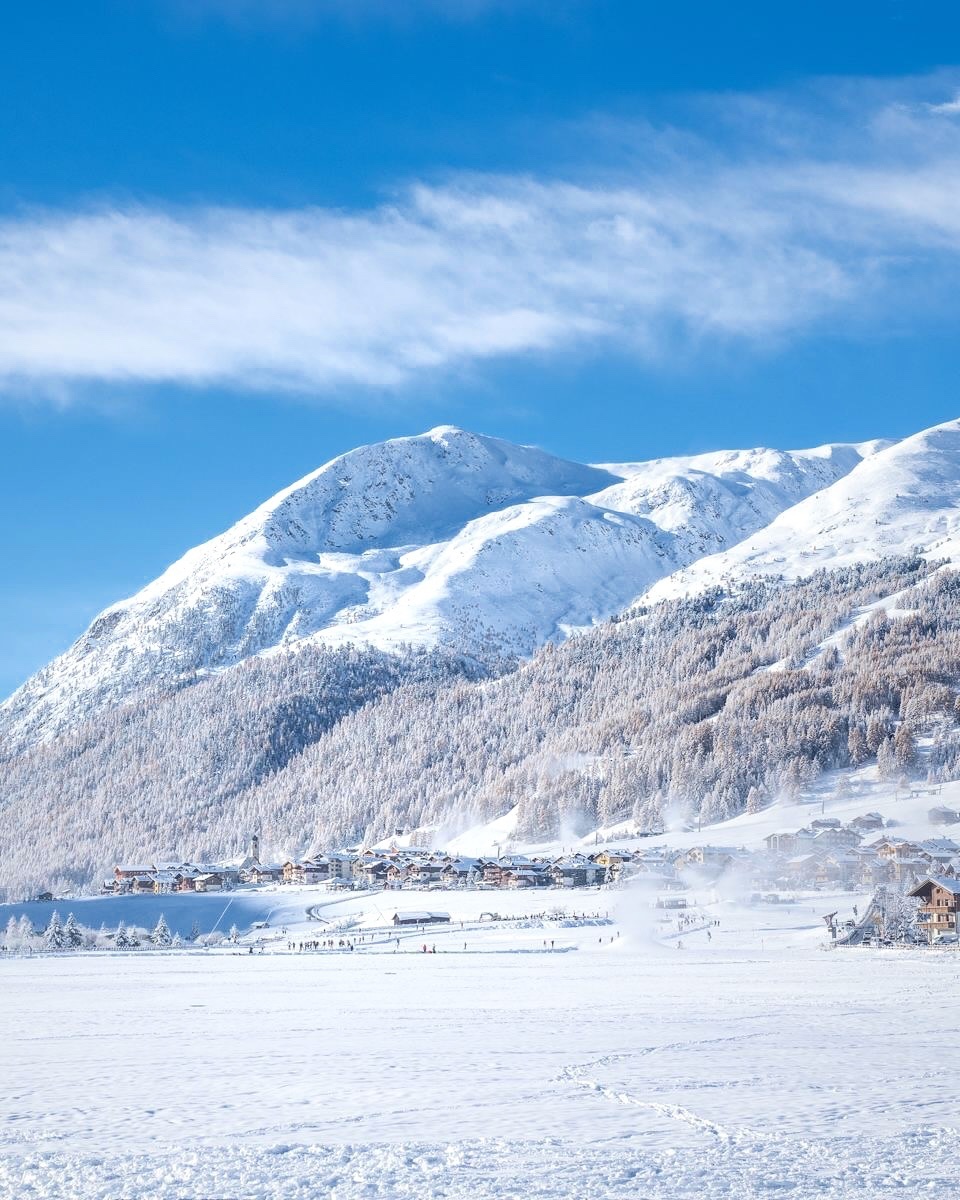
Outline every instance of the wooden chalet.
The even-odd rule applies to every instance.
[[[960,909],[960,881],[954,878],[934,877],[925,880],[910,891],[909,895],[920,901],[918,921],[927,932],[931,941],[943,934],[957,935],[958,931],[958,909]]]

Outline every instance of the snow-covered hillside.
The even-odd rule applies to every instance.
[[[955,561],[960,553],[960,420],[954,420],[889,445],[880,444],[840,479],[780,513],[766,525],[731,548],[701,559],[651,588],[648,599],[659,600],[758,575],[775,575],[794,580],[821,568],[833,568],[918,548],[931,557]]]
[[[788,510],[891,452],[883,442],[796,452],[750,450],[597,467],[564,461],[541,451],[445,426],[416,437],[398,439],[345,453],[271,499],[219,537],[191,551],[138,594],[105,610],[71,648],[32,678],[0,708],[0,743],[10,751],[54,735],[103,708],[278,648],[351,642],[391,650],[403,645],[443,646],[484,661],[511,655],[529,655],[539,646],[616,613],[664,576],[755,535]]]

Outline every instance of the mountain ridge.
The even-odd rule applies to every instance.
[[[441,647],[483,663],[530,655],[540,646],[614,616],[678,571],[753,537],[795,506],[831,487],[897,443],[876,441],[785,451],[760,448],[619,463],[579,464],[530,447],[449,426],[348,451],[277,493],[218,536],[190,550],[145,588],[101,612],[79,639],[0,705],[0,743],[13,753],[150,689],[175,687],[257,655],[313,644],[334,648],[354,644],[390,651],[406,646]]]

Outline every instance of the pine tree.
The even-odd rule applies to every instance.
[[[74,914],[70,913],[64,928],[64,936],[66,945],[70,948],[78,948],[82,946],[83,942],[83,934],[81,929],[76,921]]]
[[[880,744],[877,750],[877,760],[878,770],[882,778],[894,778],[899,772],[894,746],[894,739],[886,736]]]
[[[20,942],[19,933],[19,928],[17,920],[12,914],[7,922],[4,940],[4,945],[7,951],[11,951],[17,948]]]
[[[870,751],[865,733],[859,724],[851,726],[848,738],[848,752],[852,766],[859,766],[870,758]]]
[[[57,911],[53,911],[50,921],[43,935],[44,945],[46,949],[58,951],[63,949],[66,943],[65,933]]]
[[[136,949],[141,946],[141,942],[139,934],[135,927],[131,927],[127,933],[127,944],[129,948]]]
[[[195,942],[200,937],[201,931],[199,924],[196,920],[194,920],[191,927],[189,938],[190,942]]]
[[[230,941],[237,944],[239,937],[239,932],[237,927],[234,923],[230,928],[228,936]]]
[[[171,948],[178,949],[182,948],[183,944],[183,941],[179,933],[174,933],[170,944]]]
[[[171,944],[172,938],[170,930],[166,922],[163,914],[161,914],[157,923],[150,936],[150,940],[155,946],[162,947],[167,947]]]
[[[898,768],[903,771],[910,771],[916,763],[916,745],[913,731],[907,723],[903,722],[897,729],[893,742],[894,755]]]
[[[124,923],[121,921],[118,926],[115,938],[115,948],[120,949],[126,949],[129,945],[129,940]]]
[[[28,917],[24,914],[20,919],[18,923],[18,939],[21,948],[30,946],[35,935],[32,924]]]

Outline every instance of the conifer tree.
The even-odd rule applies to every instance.
[[[64,937],[67,947],[75,949],[81,947],[83,943],[83,933],[77,922],[72,911],[68,916],[64,929]]]
[[[155,946],[162,947],[167,947],[171,944],[172,936],[163,914],[161,914],[157,923],[150,936],[150,940]]]
[[[57,911],[55,910],[52,914],[43,936],[44,945],[46,949],[58,951],[63,949],[66,943],[66,936]]]

